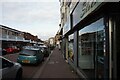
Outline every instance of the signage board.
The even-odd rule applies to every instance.
[[[68,16],[67,22],[65,24],[63,28],[63,35],[67,33],[70,29],[70,16]]]
[[[73,26],[75,26],[77,24],[87,16],[99,7],[102,3],[103,2],[79,2],[72,14],[73,14]]]

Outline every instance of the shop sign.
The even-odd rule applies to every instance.
[[[73,12],[73,25],[74,27],[77,23],[78,25],[78,21],[79,22],[82,20],[91,13],[99,7],[102,3],[103,2],[94,2],[90,1],[92,2],[79,2],[74,11]]]
[[[102,3],[100,2],[84,2],[82,5],[82,11],[81,18],[84,18],[93,11]]]
[[[66,20],[68,20],[64,26],[63,29],[63,35],[67,33],[70,29],[70,17],[68,17],[68,19]]]

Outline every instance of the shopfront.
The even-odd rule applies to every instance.
[[[117,66],[119,63],[118,59],[119,55],[118,55],[120,51],[120,47],[117,45],[120,45],[120,13],[119,11],[120,3],[95,3],[87,4],[89,3],[83,5],[83,3],[77,3],[76,6],[73,11],[71,11],[70,15],[72,15],[71,22],[72,25],[71,26],[70,25],[71,29],[67,31],[72,34],[68,34],[68,42],[67,46],[68,50],[68,60],[73,63],[74,69],[75,67],[76,72],[80,72],[88,79],[93,79],[93,78],[97,80],[98,79],[107,80],[116,79],[118,75],[118,71],[116,71],[120,69]],[[76,34],[78,35],[75,35]]]
[[[78,62],[79,65],[78,65],[86,74],[89,78],[102,78],[106,77],[107,79],[107,76],[103,76],[106,74],[104,73],[108,73],[107,71],[108,67],[107,56],[108,58],[106,51],[107,42],[106,39],[107,37],[105,33],[105,28],[106,30],[104,23],[104,18],[100,18],[100,19],[83,28],[79,30],[79,47],[78,58],[79,62],[78,60],[79,64]]]
[[[74,46],[74,37],[73,39],[74,35],[75,34],[73,34],[69,35],[68,39],[69,37],[68,42],[68,57],[71,62],[74,62],[74,48],[73,50]]]
[[[82,24],[78,23],[76,30],[78,31],[78,52],[75,54],[78,54],[78,68],[83,71],[86,76],[91,79],[91,78],[100,79],[106,80],[113,79],[117,78],[117,61],[118,59],[116,58],[119,51],[117,47],[116,41],[118,41],[119,38],[119,37],[117,38],[119,32],[116,31],[119,31],[115,29],[119,29],[120,30],[118,27],[120,23],[119,15],[120,15],[119,11],[117,7],[120,6],[116,3],[106,3],[103,8],[103,6],[102,5],[100,9],[98,9],[98,13],[96,10],[93,14],[93,16],[91,12],[91,17],[86,18],[85,22]],[[79,8],[80,7],[79,5],[81,4],[78,4]],[[115,6],[112,5],[114,4]],[[86,22],[86,24],[84,23]],[[77,10],[77,7],[76,8]],[[74,18],[74,15],[73,16]],[[84,18],[83,20],[84,21]]]

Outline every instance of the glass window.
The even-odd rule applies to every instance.
[[[92,77],[93,76],[94,77],[95,68],[96,70],[97,68],[96,72],[98,76],[99,74],[99,77],[103,77],[104,71],[104,56],[105,48],[104,50],[105,38],[105,28],[103,22],[103,18],[102,18],[97,21],[85,27],[79,31],[79,55],[78,53],[79,57],[79,67],[84,70],[86,70],[87,73],[89,73],[89,75],[93,73]]]
[[[12,65],[14,64],[2,58],[2,68],[6,68],[10,66],[11,65]]]
[[[30,50],[24,49],[26,50],[22,50],[20,53],[20,55],[32,56],[36,54],[36,51],[32,50]]]
[[[83,69],[93,69],[94,67],[94,60],[93,62],[94,57],[94,53],[95,49],[94,51],[95,39],[95,33],[94,32],[92,33],[86,33],[79,36],[79,52],[80,50],[79,55],[79,66]]]
[[[74,54],[73,47],[74,41],[73,34],[69,36],[68,47],[68,56],[71,61],[74,61]]]

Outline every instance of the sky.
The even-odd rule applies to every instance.
[[[28,32],[36,36],[37,34],[38,38],[39,38],[43,40],[46,40],[51,37],[54,37],[58,30],[59,30],[60,18],[60,4],[59,0],[0,0],[0,25],[3,25],[11,28],[16,29],[20,31]]]

